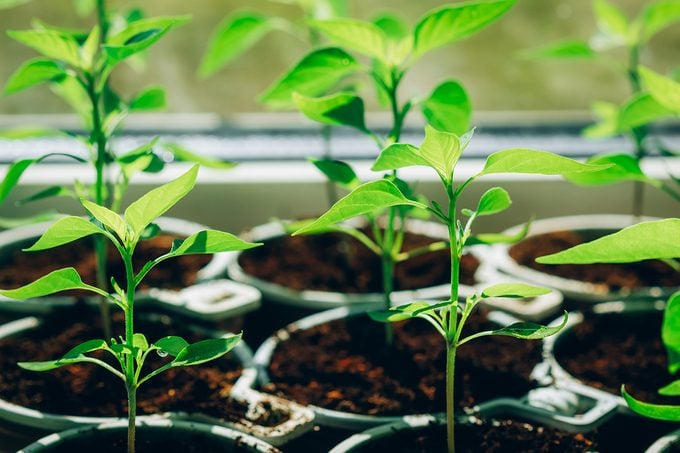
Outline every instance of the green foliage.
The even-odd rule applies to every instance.
[[[664,315],[664,319],[661,331],[661,335],[667,352],[668,362],[668,370],[670,375],[675,375],[680,369],[680,292],[676,292],[671,296],[667,302]],[[668,393],[669,389],[664,389],[665,393]]]
[[[504,284],[497,284],[487,288],[482,291],[481,296],[485,298],[493,297],[516,298],[528,298],[537,297],[543,295],[548,294],[552,291],[546,288],[536,287],[531,285],[516,283],[506,283]]]
[[[663,76],[645,67],[640,67],[639,72],[645,86],[654,100],[660,104],[671,112],[680,112],[680,84],[672,79]],[[680,2],[677,1],[679,10],[680,12]]]
[[[334,19],[321,21],[317,20],[308,21],[310,25],[328,37],[337,44],[348,49],[384,62],[388,64],[387,53],[387,36],[383,30],[374,23],[347,18]]]
[[[66,71],[61,65],[54,61],[49,59],[37,58],[26,62],[11,76],[4,88],[4,94],[7,95],[15,93],[39,84],[60,79],[67,75]]]
[[[560,59],[575,58],[592,59],[597,57],[597,53],[593,50],[587,42],[576,40],[566,40],[564,41],[549,44],[543,47],[521,52],[520,54],[523,58],[538,59],[543,59],[556,58]]]
[[[632,180],[641,181],[654,186],[659,186],[659,182],[645,175],[640,167],[640,162],[631,155],[617,153],[619,154],[608,154],[595,156],[588,159],[585,163],[596,165],[610,165],[610,167],[594,173],[580,173],[568,175],[567,179],[573,183],[587,186],[594,185],[603,185]]]
[[[67,33],[46,29],[39,29],[35,30],[15,31],[7,31],[9,37],[35,50],[42,55],[51,59],[66,63],[76,68],[82,68],[82,62],[78,43],[73,36]]]
[[[493,187],[485,192],[480,199],[477,207],[475,211],[467,211],[466,215],[484,216],[497,214],[509,208],[512,202],[506,190],[499,187]]]
[[[477,177],[485,175],[501,173],[537,174],[548,175],[568,175],[592,172],[598,172],[610,166],[584,164],[574,160],[555,154],[543,151],[528,149],[510,149],[496,152],[488,156],[483,170],[477,174]]]
[[[189,18],[185,16],[168,16],[142,19],[129,23],[127,27],[118,33],[110,37],[103,47],[109,60],[108,64],[112,66],[126,59],[147,49],[155,43],[169,31],[174,28],[187,22]]]
[[[28,252],[40,251],[57,247],[94,234],[103,234],[104,232],[101,228],[82,217],[68,216],[60,219],[50,226],[32,246],[24,250]]]
[[[294,92],[293,99],[297,107],[304,115],[313,120],[324,124],[333,125],[341,125],[355,128],[363,132],[368,133],[365,125],[364,114],[364,104],[362,99],[354,94],[342,92],[322,97],[315,98],[304,96]]]
[[[472,116],[472,105],[467,93],[462,85],[456,81],[446,81],[436,87],[429,97],[421,103],[421,110],[428,123],[439,130],[456,134],[461,135],[469,130]]]
[[[100,294],[102,293],[95,288],[82,282],[81,277],[74,268],[64,268],[52,272],[44,276],[33,282],[19,288],[6,290],[0,290],[0,295],[14,299],[23,300],[41,297],[69,290],[86,290]]]
[[[636,399],[627,392],[624,386],[622,386],[622,394],[629,408],[635,412],[646,417],[661,420],[678,422],[680,419],[680,406],[653,404],[644,402]]]
[[[310,159],[310,161],[331,181],[350,191],[359,186],[361,182],[351,166],[343,162],[329,159]]]

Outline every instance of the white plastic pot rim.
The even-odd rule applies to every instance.
[[[666,453],[670,451],[672,447],[677,446],[680,442],[680,430],[678,430],[663,436],[653,443],[646,451],[646,453]]]

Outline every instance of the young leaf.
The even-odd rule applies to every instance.
[[[373,171],[382,171],[393,170],[413,166],[430,166],[429,162],[422,157],[418,148],[408,144],[395,143],[382,150],[371,169]]]
[[[498,0],[485,2],[476,1],[461,3],[436,9],[426,14],[415,27],[414,34],[414,48],[416,55],[420,56],[436,48],[467,37],[481,30],[503,15],[515,4],[515,0]]]
[[[38,58],[26,62],[13,73],[5,86],[3,95],[7,95],[15,93],[36,85],[63,77],[67,74],[63,67],[51,60]]]
[[[113,65],[133,55],[143,51],[150,47],[169,31],[174,28],[187,22],[190,18],[178,16],[170,16],[166,17],[158,17],[138,20],[131,23],[124,29],[118,33],[109,37],[104,48],[111,64]]]
[[[537,258],[536,262],[544,264],[581,264],[604,263],[628,263],[651,259],[671,259],[680,257],[680,241],[668,239],[680,237],[680,219],[664,219],[664,220],[644,222],[625,228],[620,231],[557,253]]]
[[[355,128],[363,132],[367,132],[364,119],[364,105],[361,98],[353,94],[343,92],[317,98],[306,97],[298,93],[293,93],[293,99],[298,109],[306,116],[312,120],[325,124],[334,125],[341,125]]]
[[[153,345],[161,351],[166,353],[174,357],[178,355],[182,350],[186,348],[189,344],[186,340],[178,336],[167,336],[156,341]]]
[[[182,146],[176,143],[164,143],[163,146],[171,152],[177,161],[190,162],[195,163],[207,168],[220,169],[229,169],[233,168],[238,164],[232,162],[209,158],[193,152]]]
[[[165,90],[161,87],[149,87],[136,95],[129,103],[129,111],[145,111],[162,109],[166,107],[166,97]]]
[[[605,0],[596,0],[594,3],[594,10],[597,21],[597,25],[600,31],[610,40],[619,44],[626,44],[629,33],[629,26],[627,18],[619,8]]]
[[[542,339],[555,334],[561,330],[566,324],[568,320],[568,315],[565,311],[563,320],[560,325],[552,327],[529,322],[518,322],[506,327],[492,331],[491,335],[506,336],[527,340],[533,340]]]
[[[471,102],[463,86],[458,81],[446,81],[435,88],[428,98],[423,101],[421,108],[423,114],[430,125],[439,130],[456,134],[461,135],[469,130],[472,114],[472,107]]]
[[[256,247],[261,243],[254,243],[246,242],[229,233],[215,230],[205,230],[194,234],[183,240],[178,240],[168,255],[175,256],[194,254],[210,254],[223,252],[244,250]]]
[[[19,362],[18,365],[22,368],[31,371],[43,372],[55,369],[65,365],[87,361],[85,354],[94,351],[108,349],[108,347],[105,341],[100,339],[96,339],[87,341],[73,348],[69,351],[61,358],[57,360],[37,362]]]
[[[426,124],[425,131],[425,138],[420,148],[419,153],[439,175],[442,179],[448,183],[452,181],[454,168],[463,151],[459,137],[451,133],[440,131]]]
[[[680,112],[680,84],[674,80],[659,74],[644,67],[640,67],[638,70],[646,88],[650,93],[654,100],[670,111]],[[678,8],[680,12],[680,1],[678,1]]]
[[[41,30],[11,31],[7,32],[10,37],[15,40],[22,43],[49,58],[65,62],[77,68],[81,67],[81,62],[78,44],[74,38],[69,34],[53,30],[43,29]]]
[[[670,396],[668,397],[680,396],[680,380],[677,380],[659,389],[658,393],[663,396]]]
[[[549,44],[543,47],[526,51],[519,53],[520,57],[527,59],[576,58],[591,59],[597,57],[597,53],[586,42],[577,40],[568,40]]]
[[[594,124],[585,128],[582,132],[583,136],[589,138],[597,138],[610,137],[619,134],[619,108],[616,104],[605,102],[596,102],[592,104],[591,108],[598,121]]]
[[[487,244],[504,243],[515,243],[523,239],[528,233],[531,222],[527,222],[519,232],[513,235],[507,235],[495,233],[479,234],[471,237],[466,241],[465,245]]]
[[[23,250],[27,252],[39,251],[52,248],[63,245],[93,234],[102,234],[105,232],[97,226],[82,217],[68,216],[59,219],[49,227],[37,241],[30,247]]]
[[[194,185],[198,174],[199,166],[195,164],[191,169],[177,179],[152,190],[128,206],[124,213],[124,218],[126,222],[130,227],[135,238],[139,238],[146,227],[154,220],[163,214],[190,192]]]
[[[386,323],[389,322],[398,322],[417,317],[417,315],[431,309],[434,310],[435,308],[433,305],[426,302],[417,302],[398,306],[387,310],[369,311],[368,314],[374,321]]]
[[[673,421],[680,421],[680,406],[662,405],[647,403],[636,399],[626,392],[625,387],[622,385],[622,394],[629,408],[635,412],[646,417],[660,420]]]
[[[398,205],[409,205],[427,209],[425,205],[408,199],[398,188],[395,184],[387,180],[383,179],[366,183],[358,187],[337,202],[325,213],[315,221],[296,231],[293,235],[308,233],[324,227],[338,223],[360,215],[369,214],[379,210]]]
[[[330,20],[314,20],[308,21],[309,25],[325,34],[329,39],[343,47],[360,53],[367,56],[386,62],[387,60],[386,52],[387,42],[387,37],[381,28],[372,23],[348,18],[339,18]]]
[[[360,185],[361,182],[351,166],[341,161],[329,159],[320,159],[310,158],[310,160],[315,167],[319,169],[329,180],[349,190],[352,190]]]
[[[518,173],[552,175],[566,175],[576,173],[599,171],[610,167],[610,165],[594,165],[584,164],[574,160],[555,154],[543,151],[517,148],[505,150],[493,153],[487,158],[484,169],[475,176],[478,177],[484,175],[499,173]]]
[[[653,97],[649,94],[643,93],[636,96],[624,104],[619,111],[618,120],[618,132],[625,132],[633,129],[673,115],[673,110],[670,110],[660,103]]]
[[[232,61],[250,48],[272,29],[271,20],[259,14],[244,12],[226,18],[218,25],[211,39],[206,52],[199,68],[199,74],[203,77],[208,77]]]
[[[85,199],[80,199],[81,203],[90,215],[100,222],[110,230],[116,234],[122,241],[125,241],[127,237],[127,226],[119,214],[104,207]]]
[[[612,164],[612,166],[601,171],[590,173],[582,173],[566,175],[565,178],[573,183],[587,186],[594,185],[603,185],[612,184],[625,181],[640,181],[648,183],[655,186],[659,185],[658,181],[649,178],[643,173],[638,160],[634,157],[628,154],[609,154],[596,156],[588,159],[586,163],[594,165]]]
[[[350,55],[340,48],[326,48],[315,50],[308,54],[281,78],[272,85],[258,99],[272,108],[283,108],[287,109],[295,107],[293,99],[293,93],[298,93],[305,96],[314,97],[323,95],[345,77],[361,69],[361,65]]]
[[[374,18],[372,22],[384,32],[388,39],[395,41],[399,41],[405,38],[409,35],[409,27],[399,16],[386,12]]]
[[[185,347],[177,355],[175,359],[171,362],[173,367],[190,366],[197,365],[214,360],[230,352],[238,343],[242,339],[240,334],[223,338],[203,340]]]
[[[640,17],[639,21],[639,25],[641,29],[641,34],[640,38],[643,43],[662,30],[675,22],[680,21],[680,1],[676,0],[661,0],[647,4]]]
[[[680,292],[676,292],[669,298],[665,309],[661,333],[664,344],[667,352],[668,360],[668,369],[670,374],[673,375],[680,371]]]
[[[493,187],[485,192],[480,199],[476,210],[477,216],[481,216],[492,215],[503,211],[510,207],[512,202],[507,191],[505,189],[498,187]]]
[[[550,289],[518,283],[507,283],[503,284],[497,284],[483,290],[481,295],[485,298],[495,297],[504,298],[529,298],[536,297],[551,293]]]
[[[99,294],[103,294],[103,291],[82,282],[81,277],[74,268],[64,268],[52,272],[38,279],[33,282],[19,288],[6,290],[0,290],[0,295],[14,299],[22,300],[40,297],[64,291],[81,289],[90,291]]]

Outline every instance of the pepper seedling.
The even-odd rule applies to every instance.
[[[672,218],[663,220],[644,222],[628,227],[622,230],[587,243],[579,245],[554,254],[537,258],[537,262],[548,264],[630,263],[651,259],[659,259],[663,260],[680,272],[680,219]],[[667,300],[661,332],[661,337],[667,352],[667,364],[670,377],[676,376],[680,370],[680,292],[676,292]],[[680,406],[653,404],[637,400],[626,391],[624,382],[621,389],[622,394],[630,408],[641,415],[662,420],[680,421]],[[660,389],[659,394],[663,396],[680,396],[680,378]]]
[[[454,431],[454,387],[456,351],[458,347],[476,338],[492,335],[503,335],[526,339],[538,339],[554,334],[564,326],[567,320],[566,312],[561,326],[548,327],[533,323],[521,322],[500,329],[475,333],[465,338],[461,337],[464,325],[471,312],[481,300],[491,297],[534,297],[551,292],[550,290],[524,284],[500,284],[491,286],[466,298],[465,304],[459,304],[459,279],[460,261],[465,247],[474,244],[488,244],[516,240],[503,234],[473,234],[472,227],[477,218],[499,213],[510,207],[511,201],[507,190],[495,186],[483,194],[475,209],[464,209],[460,212],[468,219],[463,224],[458,216],[458,200],[467,187],[482,176],[503,173],[515,173],[553,175],[566,175],[604,170],[607,166],[584,164],[568,158],[547,152],[528,149],[508,149],[489,155],[482,170],[458,185],[454,180],[455,168],[462,154],[472,138],[472,131],[461,137],[454,134],[437,130],[428,125],[425,139],[420,147],[398,143],[390,145],[382,151],[372,167],[373,171],[385,171],[414,166],[427,166],[437,173],[448,200],[446,209],[433,200],[428,204],[410,199],[392,180],[382,179],[360,185],[313,222],[293,234],[299,234],[334,225],[360,215],[373,215],[396,206],[411,206],[426,210],[448,228],[451,262],[450,299],[436,303],[419,301],[385,310],[369,313],[373,319],[383,322],[394,322],[419,317],[432,324],[445,340],[447,348],[446,404],[447,412],[447,445],[450,452],[455,450]]]
[[[179,336],[168,336],[150,343],[142,332],[134,332],[135,291],[147,274],[157,265],[163,261],[185,255],[208,254],[249,249],[260,244],[244,242],[232,234],[216,230],[203,230],[182,240],[176,240],[168,252],[148,262],[140,270],[133,269],[133,256],[136,248],[148,230],[158,228],[152,223],[191,191],[196,181],[198,170],[197,164],[177,179],[150,191],[127,207],[122,216],[105,207],[84,199],[80,201],[90,217],[67,216],[58,220],[26,251],[31,252],[54,248],[88,236],[99,235],[106,239],[120,254],[125,268],[125,281],[119,283],[111,276],[112,291],[84,283],[74,267],[60,269],[18,289],[0,290],[0,294],[20,300],[44,296],[70,290],[84,290],[99,295],[119,307],[125,313],[125,336],[119,340],[96,339],[84,342],[69,351],[60,359],[42,362],[23,362],[18,365],[30,371],[47,371],[71,364],[85,362],[99,365],[122,380],[126,388],[128,403],[128,453],[135,451],[135,426],[138,388],[152,378],[172,368],[197,365],[222,357],[240,341],[241,334],[206,340],[191,344]],[[153,352],[173,359],[144,376],[142,371],[146,358]],[[114,359],[113,363],[88,355],[98,351],[108,353]]]
[[[619,153],[597,155],[587,161],[591,163],[611,163],[616,164],[608,170],[590,175],[576,175],[570,178],[572,182],[584,185],[599,185],[633,181],[632,215],[639,216],[643,213],[643,189],[645,184],[661,189],[677,200],[680,200],[680,192],[662,181],[645,174],[640,165],[642,159],[655,153],[672,154],[659,140],[651,140],[650,128],[653,123],[674,114],[665,104],[643,88],[644,69],[640,66],[640,56],[644,54],[651,39],[660,32],[680,19],[680,0],[660,0],[647,3],[633,20],[629,20],[626,16],[614,3],[604,0],[593,0],[593,8],[598,31],[587,41],[571,39],[549,44],[543,47],[521,53],[524,57],[533,58],[585,59],[602,63],[628,81],[632,96],[621,105],[609,102],[594,102],[592,109],[599,122],[583,130],[584,136],[596,138],[625,135],[631,140],[634,149],[633,154]],[[622,49],[627,52],[627,60],[622,62],[613,57],[611,53]]]

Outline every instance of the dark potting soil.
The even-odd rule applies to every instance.
[[[274,352],[269,370],[271,382],[263,389],[305,404],[313,404],[324,408],[369,415],[400,415],[412,413],[444,412],[445,408],[445,342],[429,323],[419,320],[395,324],[395,342],[391,350],[384,349],[384,326],[362,315],[345,320],[334,321],[303,331],[291,332],[289,340],[282,342]],[[541,344],[507,337],[486,337],[466,344],[459,349],[456,368],[456,398],[460,407],[466,407],[500,396],[522,396],[533,386],[530,377],[532,369],[541,359]],[[467,331],[474,332],[495,327],[478,314],[469,321]]]
[[[57,248],[39,252],[23,252],[19,249],[11,253],[0,267],[0,288],[15,288],[34,281],[52,271],[67,267],[74,267],[86,283],[96,284],[96,260],[91,239],[87,238]],[[195,283],[198,271],[212,259],[209,255],[187,255],[181,257],[165,261],[153,269],[145,278],[139,288],[144,289],[152,287],[170,289],[182,289]],[[176,236],[160,235],[149,240],[141,242],[136,250],[134,258],[134,267],[137,271],[147,262],[168,252]],[[110,246],[108,252],[108,274],[114,276],[119,283],[124,283],[124,268],[120,255]]]
[[[650,260],[637,263],[623,264],[562,265],[548,265],[536,263],[535,258],[545,255],[555,253],[593,239],[598,235],[588,235],[570,231],[562,231],[538,235],[527,238],[511,247],[509,252],[511,257],[520,264],[539,271],[569,279],[588,282],[602,286],[605,291],[614,291],[654,286],[667,287],[673,287],[680,286],[680,273],[675,271],[669,265],[657,260]]]
[[[666,404],[680,405],[680,398],[659,397],[657,390],[675,380],[668,374],[666,352],[660,337],[660,332],[662,317],[661,313],[639,314],[630,315],[612,314],[594,316],[587,314],[584,322],[576,326],[558,341],[555,348],[555,354],[558,361],[569,373],[592,386],[619,395],[621,386],[625,384],[628,391],[637,398],[645,401]]]
[[[510,419],[497,419],[485,423],[458,424],[456,428],[456,451],[468,453],[504,453],[556,453],[596,451],[596,443],[592,438],[592,434],[574,434],[547,427]],[[432,425],[415,430],[405,430],[375,441],[363,448],[357,449],[358,453],[364,452],[387,451],[397,453],[429,453],[446,451],[446,430],[444,425]]]
[[[167,429],[152,429],[146,428],[137,430],[137,438],[135,444],[137,453],[155,453],[159,452],[170,453],[242,453],[255,451],[237,438],[235,442],[203,434]],[[126,430],[118,431],[105,430],[97,432],[96,437],[92,437],[70,440],[61,445],[47,449],[45,453],[69,453],[80,452],[119,453],[127,450],[127,434]],[[277,449],[272,447],[266,452],[271,453],[281,452]]]
[[[266,281],[270,281],[295,290],[339,291],[349,293],[382,293],[382,271],[379,257],[353,238],[340,234],[334,233],[317,235],[292,237],[284,236],[266,241],[264,246],[245,251],[240,255],[239,262],[245,272]],[[450,279],[450,261],[448,251],[440,251],[419,256],[395,265],[395,290],[408,290],[428,287],[447,283]],[[475,283],[474,275],[479,265],[479,261],[471,255],[465,255],[461,267],[461,282],[470,285]],[[409,233],[405,235],[403,251],[408,251],[431,243],[436,240],[426,236]]]
[[[95,364],[75,364],[44,373],[27,371],[17,367],[17,362],[52,360],[61,356],[71,348],[89,339],[101,338],[102,334],[98,317],[85,310],[86,316],[77,307],[59,311],[47,318],[41,327],[21,335],[0,340],[0,397],[12,403],[50,413],[98,417],[125,417],[127,412],[127,402],[124,386],[118,378]],[[243,419],[248,406],[228,397],[233,383],[240,376],[241,366],[227,358],[197,366],[170,369],[141,386],[138,395],[138,411],[139,415],[171,411],[197,412],[230,421]],[[192,332],[181,322],[176,322],[165,315],[153,321],[138,316],[135,330],[145,333],[150,342],[169,335],[179,335],[191,342],[206,339],[204,335]],[[288,417],[286,413],[265,406],[262,417],[254,422],[268,426],[275,426]],[[167,362],[170,358],[162,358],[155,354],[149,354],[143,375]],[[114,335],[117,337],[123,333],[122,316],[117,316]],[[109,354],[99,356],[104,360],[111,361]]]

